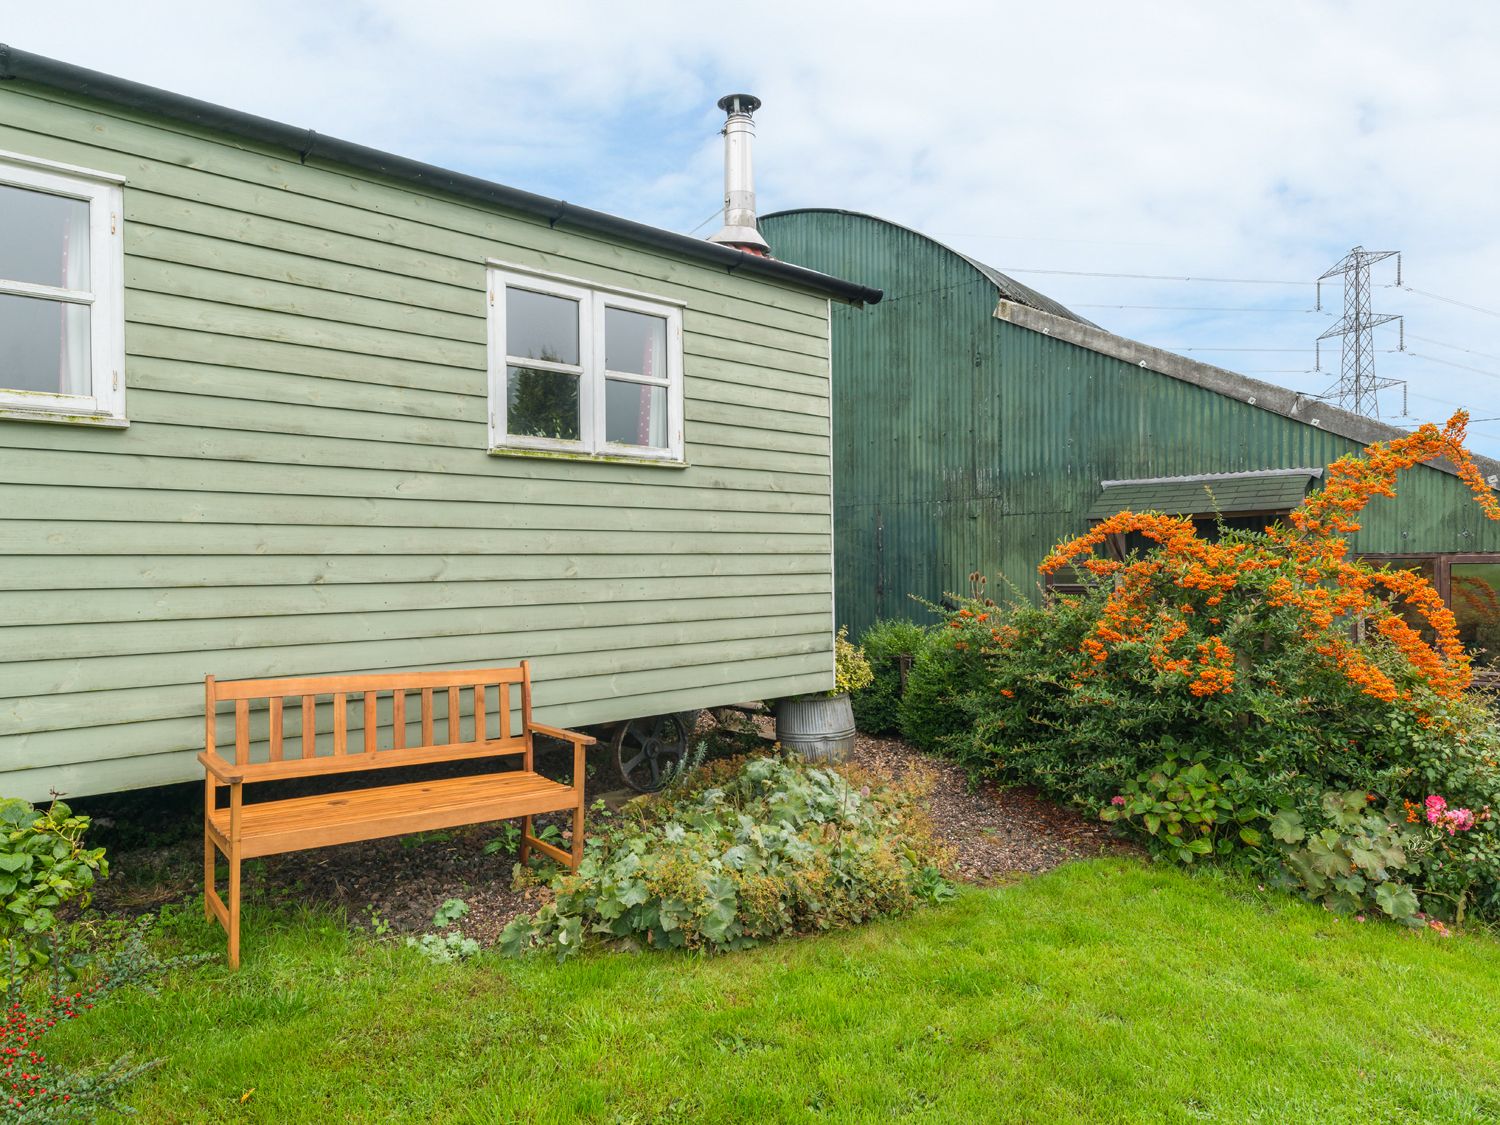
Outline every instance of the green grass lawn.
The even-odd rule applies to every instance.
[[[144,1122],[724,1121],[887,1120],[1030,1122],[1500,1122],[1500,944],[1485,935],[1453,938],[1337,919],[1319,909],[1221,877],[1195,877],[1126,860],[1098,860],[996,890],[966,890],[954,903],[901,920],[712,959],[673,955],[591,955],[573,963],[509,962],[489,954],[460,965],[434,966],[403,947],[358,936],[329,916],[250,911],[244,970],[232,975],[220,963],[181,973],[157,996],[123,995],[50,1040],[59,1059],[101,1060],[128,1049],[167,1060],[131,1090]],[[221,949],[217,933],[187,913],[164,928],[173,946]]]

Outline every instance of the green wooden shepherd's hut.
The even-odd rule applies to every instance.
[[[946,591],[967,591],[969,573],[1004,574],[1030,596],[1040,597],[1035,567],[1055,543],[1122,509],[1151,510],[1260,526],[1297,504],[1337,456],[1404,432],[1287,390],[1110,334],[1036,291],[913,230],[867,215],[824,208],[768,214],[759,225],[774,254],[785,260],[884,287],[883,303],[856,315],[833,311],[836,595],[839,616],[856,634],[877,618],[922,616],[909,594],[937,602]],[[1470,644],[1500,652],[1500,525],[1486,520],[1461,481],[1441,465],[1418,467],[1401,483],[1398,499],[1377,499],[1353,545],[1359,553],[1424,570],[1448,599]],[[1500,474],[1500,465],[1483,459],[1484,472]]]
[[[0,46],[0,794],[30,798],[120,790],[202,777],[204,674],[232,678],[511,664],[532,659],[539,719],[572,727],[829,688],[832,683],[829,302],[873,303],[876,290]]]

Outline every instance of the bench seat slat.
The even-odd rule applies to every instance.
[[[573,808],[579,801],[574,789],[529,771],[512,772],[360,790],[358,794],[338,793],[242,806],[240,832],[241,853],[245,858],[499,820]],[[213,813],[213,827],[222,835],[229,833],[228,809]]]

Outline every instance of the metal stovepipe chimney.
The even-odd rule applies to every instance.
[[[720,99],[716,104],[728,114],[723,133],[725,140],[725,185],[724,226],[708,240],[761,255],[769,255],[769,246],[758,231],[752,164],[752,147],[754,135],[753,112],[761,106],[760,98],[747,94],[731,94]]]

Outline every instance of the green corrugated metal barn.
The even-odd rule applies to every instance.
[[[836,601],[838,619],[857,634],[878,617],[922,616],[909,594],[936,601],[947,591],[967,591],[969,573],[1003,574],[1032,597],[1039,596],[1035,567],[1054,543],[1125,507],[1260,523],[1297,503],[1333,458],[1402,432],[1287,390],[1115,336],[1006,276],[908,228],[864,214],[812,208],[768,215],[760,224],[775,256],[883,288],[887,296],[877,308],[833,312]],[[1500,525],[1486,521],[1458,478],[1441,468],[1419,467],[1403,482],[1397,500],[1376,500],[1354,549],[1426,570],[1451,600],[1469,639],[1480,644],[1496,613],[1500,566],[1485,554],[1500,551]]]
[[[201,778],[194,755],[204,744],[202,680],[533,663],[539,719],[569,727],[823,689],[832,684],[829,301],[878,301],[877,291],[0,46],[0,794],[38,799]]]

